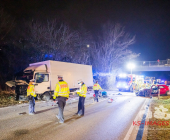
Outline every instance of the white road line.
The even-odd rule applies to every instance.
[[[130,137],[133,130],[135,126],[132,124],[125,137],[124,140],[129,140]],[[137,121],[139,114],[142,109],[148,100],[148,97],[140,109],[134,120],[135,121]]]

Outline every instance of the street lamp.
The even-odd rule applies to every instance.
[[[132,73],[132,69],[136,68],[135,67],[135,64],[131,63],[128,63],[127,67],[131,70],[131,75]]]
[[[91,45],[87,45],[88,49],[90,46]]]

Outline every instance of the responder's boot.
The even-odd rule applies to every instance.
[[[65,123],[63,121],[59,121],[59,123]]]
[[[29,113],[29,115],[35,115],[35,113]]]

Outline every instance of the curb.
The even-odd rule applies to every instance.
[[[124,139],[125,140],[129,140],[130,137],[135,126],[132,124],[131,125]],[[139,110],[139,111],[136,116],[134,120],[134,121],[138,121],[137,120],[139,116],[139,114],[142,109],[142,107],[143,109],[145,105],[148,100],[149,99],[146,99]],[[140,126],[139,125],[139,127],[140,127]]]
[[[150,98],[149,101],[147,105],[147,107],[144,114],[140,125],[139,128],[136,138],[136,140],[142,140],[144,130],[146,118],[150,104],[151,100]]]

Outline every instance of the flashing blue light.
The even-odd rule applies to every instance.
[[[54,56],[52,54],[48,55],[50,54],[44,54],[46,55],[43,57],[47,58],[49,57],[50,58]]]
[[[45,58],[49,57],[48,56],[48,54],[45,54]]]

